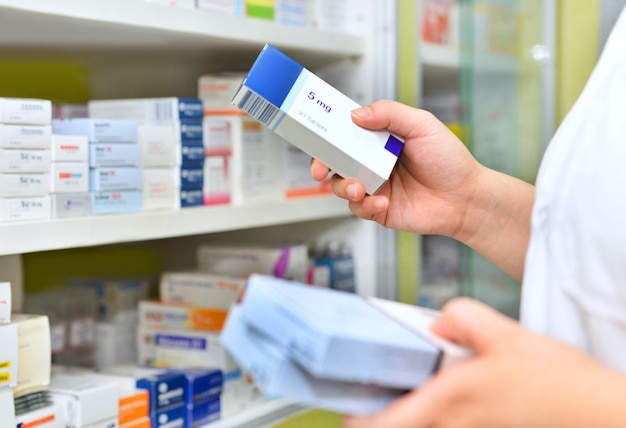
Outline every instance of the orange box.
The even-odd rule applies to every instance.
[[[189,306],[182,304],[168,303],[156,301],[141,301],[139,304],[139,324],[148,324],[157,329],[170,330],[184,329],[201,330],[220,331],[223,327],[229,310],[220,309],[198,308]]]
[[[147,416],[124,424],[120,423],[120,428],[151,428],[151,421],[150,417]]]
[[[147,390],[138,390],[128,395],[124,396],[119,399],[119,413],[118,422],[120,426],[124,425],[149,416],[149,394]]]

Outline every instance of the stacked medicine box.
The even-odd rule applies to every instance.
[[[143,157],[143,166],[147,170],[144,190],[146,198],[146,204],[149,209],[167,208],[166,203],[158,200],[168,200],[162,193],[166,193],[172,188],[176,189],[176,197],[173,208],[183,208],[203,205],[204,164],[205,156],[202,141],[202,105],[200,99],[190,98],[165,97],[167,98],[151,98],[104,100],[93,100],[88,103],[89,117],[104,117],[114,119],[134,120],[139,124]],[[155,159],[157,152],[163,160],[159,161]],[[154,171],[161,168],[165,170]],[[171,156],[166,155],[171,152]]]
[[[82,135],[87,137],[89,142],[89,165],[90,169],[89,188],[92,199],[92,211],[95,215],[139,212],[143,210],[143,199],[142,194],[143,182],[136,122],[129,120],[117,120],[93,118],[72,118],[70,119],[53,119],[52,124],[53,133],[67,135]]]
[[[50,160],[52,107],[50,100],[13,98],[0,98],[0,221],[51,219],[50,186]]]

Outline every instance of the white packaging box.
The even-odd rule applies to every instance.
[[[143,206],[144,211],[169,210],[175,210],[178,206],[178,191],[180,187],[180,179],[178,170],[173,168],[143,168]]]
[[[0,386],[0,414],[2,417],[0,420],[0,428],[16,428],[15,409],[14,398],[12,390],[6,386]]]
[[[178,7],[190,9],[195,9],[195,0],[143,0],[143,1],[156,4],[174,7]]]
[[[377,385],[400,389],[412,389],[421,385],[440,369],[470,355],[466,350],[438,339],[428,330],[428,326],[434,319],[433,312],[410,305],[404,305],[394,302],[400,309],[388,306],[382,301],[336,290],[313,287],[268,276],[252,275],[249,279],[247,288],[241,305],[242,315],[248,325],[266,335],[284,349],[289,349],[292,358],[313,375],[320,378]],[[408,308],[410,314],[403,313]]]
[[[237,14],[237,4],[242,0],[196,0],[197,8],[202,9],[212,10],[226,13],[231,14]]]
[[[202,100],[205,113],[211,113],[211,110],[225,110],[229,111],[234,109],[231,103],[232,97],[239,87],[245,77],[245,73],[220,73],[218,74],[207,74],[203,75],[198,78],[198,97]],[[225,3],[230,5],[225,6],[234,10],[234,0],[217,0],[210,3]],[[201,0],[198,0],[200,5]]]
[[[137,123],[131,120],[88,118],[71,118],[69,119],[56,119],[52,120],[52,130],[54,134],[77,135],[87,136],[88,140],[90,144],[103,143],[103,144],[116,143],[122,143],[137,144],[138,140],[137,129]]]
[[[65,418],[64,410],[62,405],[58,403],[54,403],[49,406],[16,416],[17,426],[24,428],[28,427],[45,428],[67,428]]]
[[[14,394],[17,396],[34,389],[48,386],[50,382],[51,362],[51,343],[48,317],[43,315],[13,314],[13,322],[17,325],[18,345],[18,379],[17,384],[14,388]]]
[[[242,317],[239,307],[233,305],[221,336],[222,343],[241,367],[250,373],[256,384],[267,398],[285,398],[297,401],[308,406],[348,414],[369,414],[378,412],[402,395],[405,391],[364,384],[316,378],[289,358],[289,352],[265,336],[247,326]]]
[[[115,191],[126,190],[143,190],[143,169],[139,167],[106,167],[93,168],[90,171],[89,190],[93,192]]]
[[[0,221],[15,221],[38,220],[45,220],[51,218],[51,203],[50,196],[29,197],[0,198]]]
[[[50,162],[50,149],[0,149],[0,172],[9,173],[45,173],[49,172]]]
[[[54,194],[50,195],[51,200],[52,218],[66,218],[87,216],[92,215],[92,195],[88,192],[81,193]]]
[[[161,274],[159,286],[159,296],[161,301],[166,302],[193,305],[199,307],[222,309],[226,310],[239,299],[246,286],[247,279],[240,277],[222,275],[200,272],[165,272]]]
[[[202,245],[198,247],[198,266],[200,271],[216,274],[241,276],[255,273],[272,275],[281,278],[287,278],[302,282],[306,282],[308,266],[308,247],[304,244],[286,244],[273,246],[255,245]]]
[[[106,367],[121,364],[131,364],[137,361],[137,340],[136,323],[131,323],[125,324],[109,322],[97,322],[96,328],[95,368],[100,370]]]
[[[223,347],[220,341],[220,334],[215,332],[196,330],[170,330],[166,331],[147,325],[139,325],[138,330],[138,360],[140,364],[164,367],[190,367],[219,369],[225,374],[237,370],[238,366]]]
[[[117,143],[103,144],[91,144],[89,148],[89,165],[93,168],[97,167],[120,166],[141,166],[141,150],[139,144],[127,144]]]
[[[148,326],[153,329],[164,331],[195,330],[221,331],[228,313],[228,309],[205,308],[177,303],[169,303],[158,301],[152,301],[144,300],[139,303],[138,308],[140,325]]]
[[[50,166],[51,185],[50,190],[51,193],[81,193],[89,191],[89,165],[85,162],[53,162]]]
[[[203,115],[202,103],[199,99],[191,98],[164,97],[162,98],[111,99],[107,100],[92,100],[88,102],[89,116],[103,118],[131,120],[135,121],[139,124],[167,124],[184,120],[201,120]]]
[[[0,282],[0,324],[9,323],[11,322],[12,301],[11,286],[10,282]]]
[[[120,426],[118,422],[118,418],[116,417],[115,417],[107,419],[91,424],[85,425],[81,428],[117,428]]]
[[[89,159],[89,142],[87,136],[83,135],[71,135],[53,134],[51,137],[51,162],[83,162],[87,163]]]
[[[219,154],[220,151],[225,152],[224,148],[230,145],[232,149],[232,154],[229,172],[232,184],[232,204],[241,204],[284,200],[284,140],[280,137],[263,126],[254,119],[241,112],[225,115],[209,115],[204,118],[204,129],[203,138],[205,146],[205,152],[210,155]],[[211,122],[218,124],[226,122],[225,126],[211,127]],[[220,127],[225,135],[220,137]],[[223,143],[230,140],[230,144]]]
[[[0,197],[20,197],[43,196],[49,194],[50,190],[50,175],[46,173],[0,173]]]
[[[0,148],[30,149],[48,149],[51,145],[51,138],[52,133],[50,125],[18,125],[0,124]]]
[[[212,205],[228,204],[232,202],[232,179],[231,174],[232,172],[230,167],[232,158],[229,156],[210,156],[205,158],[203,175],[204,183],[202,188],[203,194],[203,204],[207,206]]]
[[[385,131],[370,131],[356,125],[351,119],[350,112],[360,106],[348,97],[272,46],[267,44],[259,55],[239,90],[233,98],[233,104],[285,139],[328,166],[334,172],[346,178],[356,179],[363,183],[368,194],[374,194],[388,180],[403,146],[403,141]]]
[[[31,98],[0,98],[0,123],[11,124],[49,125],[52,119],[52,104],[50,100],[37,99]]]
[[[2,345],[0,348],[0,388],[9,387],[16,387],[18,380],[19,357],[18,352],[18,333],[17,326],[14,322],[10,324],[0,324],[0,342]]]
[[[49,388],[51,399],[56,403],[60,403],[64,408],[67,427],[82,427],[118,417],[119,393],[118,386],[116,382],[83,376],[79,374],[61,373],[56,373],[52,376]]]
[[[180,158],[177,151],[177,144],[180,144],[176,137],[176,130],[170,125],[158,125],[144,124],[138,126],[138,136],[141,153],[141,163],[143,167],[172,167],[180,164]]]
[[[129,191],[101,192],[91,193],[92,199],[92,211],[94,215],[99,215],[118,214],[139,212],[143,211],[143,195],[141,191],[136,191],[133,190]]]

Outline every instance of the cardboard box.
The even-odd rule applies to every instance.
[[[174,168],[143,168],[143,199],[144,211],[165,210],[174,210],[178,208],[179,197],[180,179],[178,171]]]
[[[10,387],[14,387],[17,385],[19,376],[18,371],[19,364],[18,343],[18,332],[17,325],[13,323],[11,324],[0,324],[0,343],[2,343],[2,347],[0,347],[0,388]]]
[[[137,122],[130,120],[102,119],[96,118],[71,118],[69,119],[56,119],[52,120],[52,130],[54,134],[79,135],[87,136],[90,144],[103,143],[101,144],[120,143],[138,144],[138,139]]]
[[[101,192],[91,193],[92,199],[92,211],[94,215],[99,215],[118,214],[139,212],[143,211],[143,195],[141,191],[130,190],[130,191]]]
[[[182,120],[201,120],[203,113],[202,103],[199,99],[191,98],[163,97],[165,98],[110,99],[112,100],[92,100],[88,102],[89,116],[94,117],[114,119],[132,120],[140,124],[152,123],[153,124],[161,124],[174,122],[178,122]]]
[[[51,145],[51,138],[52,133],[50,125],[22,125],[0,124],[0,147],[4,148],[25,149],[49,149]]]
[[[14,221],[37,220],[47,220],[51,218],[51,206],[50,195],[45,196],[29,197],[0,198],[0,221]]]
[[[124,166],[141,166],[141,147],[137,144],[107,143],[90,144],[89,163],[90,167],[94,168],[99,167]]]
[[[81,193],[53,194],[51,196],[52,210],[52,218],[65,218],[87,216],[92,215],[92,195],[88,192]]]
[[[64,409],[60,403],[54,403],[52,405],[16,416],[16,424],[15,426],[24,428],[28,427],[47,428],[67,428],[66,423]]]
[[[311,156],[321,161],[336,173],[346,178],[356,179],[363,183],[368,194],[374,194],[386,183],[395,165],[404,143],[395,136],[383,131],[371,131],[360,127],[351,121],[350,112],[359,105],[271,45],[265,45],[232,101],[234,105]]]
[[[200,272],[193,272],[165,272],[161,275],[159,287],[159,294],[161,301],[183,304],[200,306],[206,308],[228,310],[232,304],[236,302],[240,297],[244,290],[246,285],[246,278]]]
[[[289,358],[289,351],[248,326],[242,316],[241,308],[236,306],[232,308],[222,335],[222,342],[239,364],[250,373],[256,384],[267,398],[285,398],[294,400],[309,406],[347,414],[365,414],[378,412],[403,394],[402,390],[381,387],[367,384],[347,382],[317,378],[313,376]]]
[[[50,167],[51,182],[50,189],[51,193],[83,193],[89,191],[89,167],[87,162],[53,162]]]
[[[50,149],[0,149],[0,172],[5,173],[48,173],[50,166]]]
[[[227,317],[228,311],[223,309],[212,309],[196,307],[180,304],[144,300],[140,302],[138,308],[140,324],[149,325],[155,329],[170,330],[185,330],[183,329],[217,331],[221,330]]]
[[[51,343],[48,317],[41,315],[13,314],[13,321],[17,327],[18,345],[18,362],[17,385],[13,388],[15,396],[19,396],[30,391],[49,386],[50,381],[51,363]]]
[[[187,402],[188,406],[212,400],[219,397],[222,391],[223,381],[223,375],[221,371],[216,369],[188,368],[183,369],[174,369],[167,371],[176,373],[181,372],[187,380],[187,387],[188,393]]]
[[[310,286],[267,276],[253,275],[248,279],[248,285],[241,307],[242,317],[248,325],[269,337],[284,349],[289,349],[291,357],[313,375],[320,378],[377,385],[401,389],[412,389],[425,383],[437,370],[469,355],[464,349],[448,344],[428,333],[428,325],[434,320],[432,312],[413,306],[363,297],[356,294]]]
[[[51,158],[52,162],[82,162],[87,163],[89,159],[89,142],[87,136],[83,135],[69,135],[53,134],[51,138]]]
[[[137,167],[128,167],[124,166],[118,167],[106,167],[93,168],[90,171],[89,190],[93,192],[115,191],[128,190],[143,190],[143,168]]]
[[[0,325],[2,324],[11,323],[12,301],[11,286],[10,282],[0,282]],[[5,342],[0,342],[1,343]]]
[[[22,197],[43,196],[49,194],[50,190],[50,175],[43,173],[34,174],[30,173],[0,173],[0,197]]]
[[[0,421],[0,428],[12,428],[16,427],[15,412],[15,407],[13,393],[9,387],[5,386],[0,386],[0,415],[2,415],[2,419]]]
[[[52,119],[52,104],[50,100],[27,98],[0,98],[0,123],[11,124],[48,125],[49,125]]]

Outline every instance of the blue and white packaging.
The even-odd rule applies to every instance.
[[[89,191],[89,168],[87,162],[53,162],[50,166],[50,174],[51,178],[50,193],[83,193]]]
[[[181,404],[164,409],[151,416],[152,422],[152,428],[185,428],[189,426],[188,415],[188,409],[185,404]]]
[[[202,189],[204,181],[204,170],[203,165],[197,164],[191,164],[187,165],[180,165],[180,185],[181,189]]]
[[[241,307],[242,317],[249,326],[269,337],[284,349],[290,349],[290,356],[310,373],[319,378],[378,385],[397,389],[413,389],[421,385],[440,369],[470,356],[469,351],[439,339],[429,332],[428,326],[434,319],[434,312],[415,306],[364,297],[353,293],[308,286],[304,284],[263,275],[250,275]]]
[[[88,192],[84,192],[80,193],[59,193],[50,195],[52,207],[52,218],[66,218],[88,216],[92,215],[92,195]]]
[[[171,373],[182,373],[185,377],[187,381],[187,389],[188,393],[187,400],[188,405],[213,399],[219,396],[222,392],[223,378],[222,371],[217,369],[189,368],[182,369],[172,369],[167,371]]]
[[[32,174],[26,173],[22,174],[0,173],[0,197],[18,197],[41,196],[47,195],[50,191],[50,175],[41,173],[39,174]]]
[[[186,406],[188,393],[186,377],[181,373],[165,371],[164,372],[137,378],[136,386],[140,389],[144,389],[149,391],[150,403],[149,413],[152,415],[161,410],[181,405]]]
[[[101,143],[124,143],[135,144],[138,142],[137,127],[137,122],[130,120],[102,119],[91,118],[72,118],[68,119],[52,119],[52,130],[54,134],[82,135],[87,136],[90,144]]]
[[[395,165],[404,143],[395,136],[383,131],[370,131],[356,125],[351,119],[350,112],[359,107],[357,103],[272,46],[265,45],[232,101],[235,106],[311,156],[321,161],[333,171],[343,177],[355,179],[363,183],[368,194],[374,194],[386,183]]]
[[[92,168],[108,166],[141,166],[141,149],[139,144],[128,144],[113,143],[109,144],[91,144],[89,148],[90,149],[89,158],[89,164]]]
[[[92,100],[88,102],[88,109],[90,117],[132,120],[140,124],[151,123],[158,123],[177,122],[183,120],[201,120],[203,116],[203,109],[201,100],[194,98],[163,97],[165,98],[111,99],[105,100]]]
[[[180,189],[178,203],[179,208],[188,208],[202,206],[204,205],[204,196],[202,188],[196,189]]]
[[[132,191],[98,192],[92,194],[92,211],[94,215],[116,214],[141,212],[143,209],[143,196],[141,191]]]
[[[143,190],[143,169],[138,167],[128,167],[122,166],[120,167],[104,167],[92,168],[90,171],[89,190],[93,192],[132,190]]]
[[[188,426],[191,428],[198,428],[220,419],[221,417],[221,398],[218,396],[209,399],[194,403],[193,405],[188,406]]]
[[[180,163],[185,164],[197,164],[202,165],[204,161],[205,157],[205,149],[202,140],[191,143],[185,141],[180,147]]]
[[[0,123],[11,124],[44,125],[49,125],[52,119],[52,104],[50,100],[27,98],[0,98]]]
[[[22,125],[0,124],[0,148],[32,149],[45,149],[50,148],[52,131],[50,125]]]
[[[222,342],[240,366],[250,373],[255,383],[267,398],[287,398],[310,406],[347,414],[365,414],[378,412],[404,393],[400,390],[372,385],[316,378],[310,374],[289,357],[289,352],[268,337],[249,327],[244,320],[239,306],[235,305],[231,309],[221,337]]]

